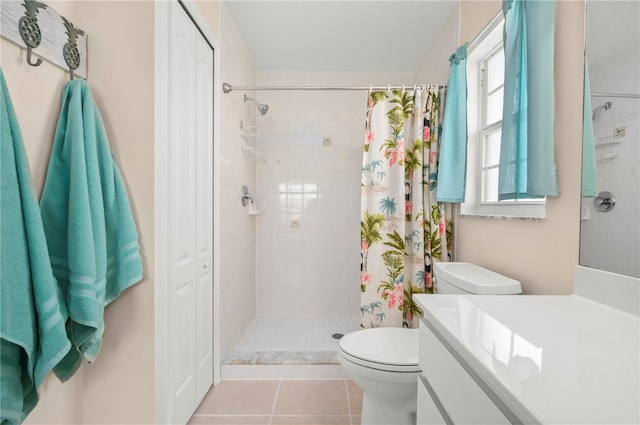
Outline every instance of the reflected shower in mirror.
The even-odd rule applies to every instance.
[[[596,197],[582,197],[580,249],[580,264],[586,266],[631,276],[640,277],[640,109],[640,1],[617,1],[587,0],[586,41],[586,53],[591,96],[591,117],[593,125],[597,181]]]

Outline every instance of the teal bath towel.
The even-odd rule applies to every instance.
[[[68,309],[67,332],[74,347],[54,370],[62,381],[69,379],[79,367],[83,358],[90,362],[95,361],[101,348],[104,325],[104,308],[124,290],[142,279],[142,263],[137,231],[123,180],[111,152],[100,113],[86,83],[82,80],[72,80],[65,86],[61,110],[40,205],[53,271],[61,288]]]
[[[0,176],[0,340],[0,421],[1,425],[21,423],[38,401],[37,389],[47,375],[70,350],[71,346],[65,330],[66,312],[57,283],[51,268],[39,207],[31,180],[29,167],[21,135],[3,74],[0,69]]]

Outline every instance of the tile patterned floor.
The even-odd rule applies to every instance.
[[[360,425],[362,392],[351,380],[271,380],[269,381],[224,381],[210,390],[189,423],[189,425],[355,425]]]

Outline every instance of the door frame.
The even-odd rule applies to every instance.
[[[167,424],[171,422],[171,389],[169,385],[169,354],[168,315],[169,311],[168,296],[168,239],[167,224],[169,219],[166,206],[168,199],[167,189],[169,142],[169,105],[171,42],[170,36],[171,2],[164,0],[154,0],[155,75],[154,80],[155,104],[154,167],[154,329],[155,353],[155,411],[156,423]],[[214,50],[213,159],[213,269],[212,273],[213,293],[213,385],[219,384],[221,371],[219,294],[220,290],[220,238],[216,237],[219,233],[220,225],[220,132],[221,88],[220,40],[212,32],[209,25],[193,0],[180,0],[182,4]]]

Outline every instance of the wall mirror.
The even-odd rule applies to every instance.
[[[581,198],[580,265],[631,276],[640,277],[640,57],[640,1],[620,1],[586,0],[586,49],[591,95],[591,115],[594,134],[598,196]]]

